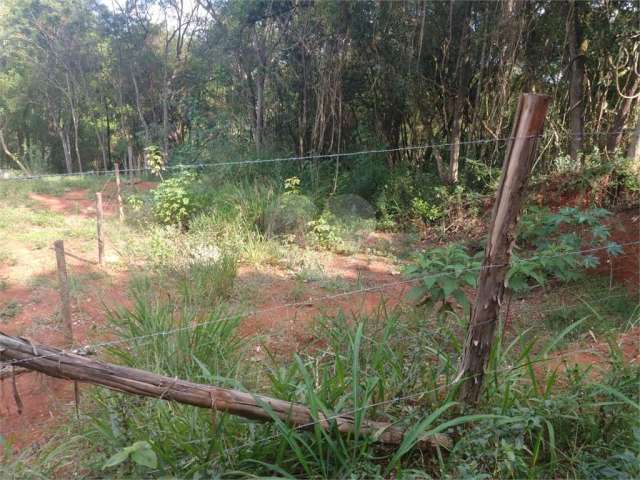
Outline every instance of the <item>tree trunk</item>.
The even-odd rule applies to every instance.
[[[165,165],[167,165],[169,160],[169,109],[168,105],[169,97],[168,73],[166,63],[164,68],[162,98],[162,114],[163,136],[163,160]],[[165,54],[165,62],[168,61]]]
[[[25,165],[21,162],[19,158],[10,151],[5,141],[4,135],[3,128],[0,128],[0,146],[2,147],[3,151],[7,157],[15,163],[25,174],[29,175],[30,173],[29,169],[25,167]]]
[[[106,97],[104,99],[105,110],[106,124],[106,143],[108,162],[109,168],[112,164],[111,145],[111,133],[110,118],[110,114]]]
[[[463,99],[461,91],[456,98],[454,104],[454,109],[452,115],[452,124],[450,140],[450,158],[447,182],[453,184],[458,183],[458,175],[460,151],[460,144],[462,129]]]
[[[640,120],[638,120],[638,124],[632,134],[627,151],[626,156],[630,159],[636,162],[640,161]]]
[[[103,169],[105,172],[108,168],[108,158],[104,140],[98,128],[96,128],[96,135],[101,153],[102,157],[102,163]]]
[[[264,97],[265,77],[261,72],[256,75],[255,91],[256,89],[255,114],[255,119],[254,140],[256,148],[256,152],[260,154],[263,142],[263,130],[264,108]]]
[[[127,146],[127,150],[128,168],[131,176],[132,174],[133,176],[134,166],[133,145],[132,146],[130,139]]]
[[[611,129],[607,137],[606,150],[610,153],[614,153],[621,142],[625,126],[627,120],[633,104],[636,99],[636,92],[640,86],[640,76],[636,76],[632,84],[622,100],[620,107],[617,113]]]
[[[77,160],[78,164],[78,170],[81,174],[83,170],[79,147],[79,119],[77,114],[77,110],[75,105],[73,88],[69,79],[69,75],[66,73],[67,95],[69,102],[73,126],[74,134],[74,146]]]
[[[136,78],[134,73],[132,71],[132,80],[134,87],[136,107],[140,121],[143,127],[145,139],[145,143],[144,147],[149,146],[150,136],[149,127],[144,117],[141,105],[139,90]]]
[[[69,135],[65,127],[58,127],[58,134],[60,138],[62,144],[65,163],[66,173],[72,173],[73,170],[72,163],[71,147],[70,144]]]
[[[570,86],[569,91],[570,105],[569,112],[570,134],[569,151],[572,161],[577,164],[580,164],[580,155],[583,147],[584,121],[584,94],[583,89],[585,73],[584,62],[585,53],[582,48],[582,35],[579,15],[580,5],[580,1],[572,0],[568,5],[569,13],[567,17],[567,34],[569,50],[570,74]]]

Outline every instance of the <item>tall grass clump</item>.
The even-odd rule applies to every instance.
[[[127,341],[110,349],[111,359],[119,363],[185,379],[263,394],[309,406],[315,420],[304,428],[295,428],[274,417],[273,423],[259,424],[235,417],[153,399],[142,399],[95,388],[89,401],[82,401],[83,419],[68,443],[83,452],[82,460],[71,468],[92,475],[110,475],[127,478],[175,476],[181,478],[274,476],[292,478],[604,478],[635,478],[638,474],[638,390],[640,386],[640,367],[627,361],[615,342],[595,366],[562,364],[568,352],[557,348],[581,325],[578,321],[541,343],[525,332],[497,343],[490,355],[482,398],[476,406],[458,404],[455,377],[460,350],[459,331],[443,322],[431,322],[423,311],[381,308],[369,315],[324,314],[318,319],[312,331],[314,343],[290,356],[270,354],[256,358],[254,340],[237,336],[238,317],[228,317],[220,303],[207,313],[182,300],[169,302],[144,280],[136,287],[133,308],[111,313],[109,322],[116,336]],[[385,421],[408,431],[398,448],[381,447],[373,437],[356,433],[364,419]],[[341,434],[331,421],[323,427],[320,420],[338,414],[351,416],[355,433]],[[413,448],[420,439],[446,435],[449,440],[427,452]],[[153,466],[140,465],[132,456],[135,451]],[[108,466],[126,455],[119,465]]]
[[[244,348],[235,332],[240,318],[230,314],[221,306],[213,307],[205,314],[186,303],[178,305],[168,302],[154,292],[149,283],[141,281],[134,291],[134,308],[111,312],[108,320],[115,334],[125,342],[108,349],[111,359],[121,364],[173,377],[231,388],[241,388],[240,379],[242,368],[240,361]],[[190,477],[206,472],[214,455],[219,455],[227,446],[228,438],[240,436],[244,426],[237,422],[231,422],[223,415],[216,421],[211,412],[178,404],[117,394],[104,389],[94,389],[92,393],[84,431],[81,435],[87,447],[94,453],[90,468],[100,471],[111,456],[138,442],[147,442],[157,458],[156,473]],[[149,469],[129,461],[107,470],[112,474],[135,476],[150,474]]]

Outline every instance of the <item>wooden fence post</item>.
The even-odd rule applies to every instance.
[[[119,164],[115,162],[114,168],[115,166],[115,173],[116,191],[118,207],[119,215],[119,219],[121,222],[124,220],[124,216],[122,200],[121,193],[121,186],[120,179]]]
[[[103,211],[102,196],[101,192],[96,192],[96,210],[97,230],[98,252],[98,259],[100,266],[104,267],[105,263],[104,258],[104,243],[103,220]]]
[[[73,345],[73,329],[71,313],[69,289],[64,246],[63,240],[58,240],[54,242],[54,247],[56,254],[58,281],[61,300],[61,312],[65,336],[65,343],[69,346]]]
[[[492,346],[494,333],[504,292],[506,275],[509,269],[511,250],[516,238],[517,219],[524,196],[527,179],[535,157],[538,137],[541,135],[550,97],[544,95],[522,94],[519,100],[511,136],[505,157],[502,175],[494,204],[483,264],[479,275],[477,297],[472,313],[457,379],[462,381],[460,397],[464,402],[472,404],[476,402],[480,394],[484,372]]]

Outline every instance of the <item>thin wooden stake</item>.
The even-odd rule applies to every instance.
[[[104,258],[104,243],[103,220],[103,211],[102,196],[101,192],[96,192],[96,210],[97,230],[98,252],[98,259],[100,266],[104,267],[105,263]]]
[[[482,269],[479,276],[477,297],[472,313],[457,380],[463,380],[460,392],[461,400],[471,404],[477,402],[481,389],[484,372],[492,346],[494,333],[505,288],[505,280],[510,264],[511,250],[516,239],[517,219],[524,196],[528,176],[536,153],[537,139],[541,135],[550,97],[544,95],[522,94],[519,101],[510,142],[506,153],[501,180],[494,205]]]
[[[56,255],[58,279],[61,302],[61,312],[65,335],[65,343],[70,346],[73,344],[73,329],[71,313],[69,288],[65,254],[63,240],[58,240],[54,242],[54,247]]]
[[[122,199],[121,194],[121,188],[120,177],[119,164],[115,162],[115,173],[116,189],[118,208],[119,216],[119,220],[122,222],[124,219],[124,215]]]

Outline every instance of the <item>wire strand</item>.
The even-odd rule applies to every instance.
[[[159,332],[121,339],[96,343],[69,349],[63,349],[58,353],[32,357],[28,359],[18,359],[0,363],[0,368],[21,363],[27,363],[32,360],[58,357],[65,354],[72,353],[79,350],[88,350],[93,351],[100,349],[128,343],[143,339],[165,336],[183,331],[195,329],[211,324],[227,321],[240,316],[245,318],[288,308],[295,308],[329,300],[348,297],[353,295],[383,290],[400,285],[409,284],[430,278],[437,278],[452,273],[450,272],[442,272],[410,279],[394,282],[328,295],[314,299],[310,298],[304,301],[293,302],[255,310],[244,314],[234,314],[213,320]],[[610,249],[609,245],[605,246],[552,255],[540,255],[524,259],[517,260],[514,264],[526,264],[544,258],[555,258]],[[494,264],[467,268],[460,271],[461,273],[467,271],[478,271],[486,269],[508,266],[510,264]],[[640,244],[640,241],[617,244],[621,247]]]
[[[413,145],[394,148],[365,150],[353,152],[317,154],[302,156],[279,157],[267,159],[260,159],[237,161],[172,165],[165,166],[163,170],[186,169],[199,169],[224,166],[232,166],[273,163],[289,161],[300,161],[321,159],[344,158],[365,155],[409,151],[432,148],[437,149],[457,145],[472,145],[502,142],[512,140],[542,138],[543,134],[518,137],[505,137],[433,144]],[[57,174],[46,174],[23,176],[0,179],[0,181],[33,180],[45,178],[104,175],[114,175],[116,170],[76,172]],[[616,135],[629,129],[625,129],[615,132],[586,132],[579,136]],[[152,171],[149,167],[122,169],[118,172],[123,174]]]

